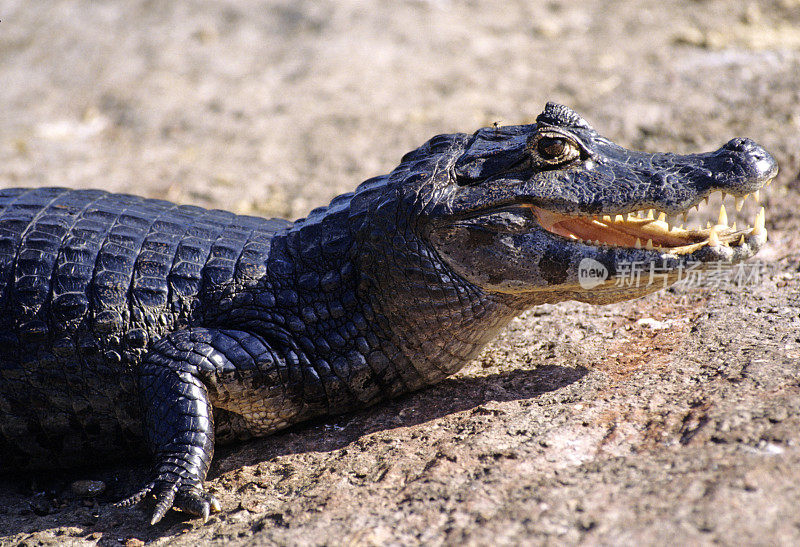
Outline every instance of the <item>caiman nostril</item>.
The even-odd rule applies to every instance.
[[[734,138],[724,145],[723,148],[730,151],[749,152],[762,148],[756,143],[752,140],[748,138]]]

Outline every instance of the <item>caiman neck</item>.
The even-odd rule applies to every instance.
[[[396,366],[412,368],[418,373],[420,384],[408,387],[417,388],[437,382],[461,369],[505,326],[526,307],[510,299],[488,294],[454,274],[436,253],[414,234],[408,226],[389,226],[373,219],[372,236],[360,241],[355,257],[360,273],[358,299],[365,303],[374,329],[395,350],[393,355],[387,355]],[[385,237],[375,237],[380,226],[387,226]]]
[[[326,208],[313,211],[308,218],[297,221],[287,234],[287,247],[298,284],[298,313],[303,319],[306,338],[324,343],[309,345],[310,360],[347,357],[352,361],[358,361],[357,352],[386,386],[385,391],[396,394],[435,383],[461,369],[514,317],[529,306],[506,296],[488,294],[457,276],[412,228],[413,215],[402,211],[404,201],[385,186],[385,179],[374,179],[361,186],[355,195],[340,196]]]

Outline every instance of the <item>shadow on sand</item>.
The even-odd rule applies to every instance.
[[[310,452],[331,452],[344,447],[361,437],[375,432],[418,425],[460,412],[473,409],[491,401],[499,402],[534,399],[543,394],[561,389],[583,378],[588,372],[584,367],[570,368],[554,365],[544,365],[531,370],[517,370],[478,377],[449,378],[433,387],[357,412],[310,421],[270,436],[245,443],[218,448],[209,478],[280,456]],[[171,511],[160,524],[151,527],[138,511],[114,508],[110,505],[135,490],[146,477],[148,469],[144,463],[132,465],[120,465],[98,470],[71,470],[67,472],[0,478],[0,529],[0,542],[7,536],[63,527],[72,527],[72,537],[81,537],[98,532],[104,537],[131,536],[147,541],[169,536],[177,532],[188,517]],[[84,479],[104,480],[108,487],[105,493],[94,502],[81,501],[70,493],[70,482]]]

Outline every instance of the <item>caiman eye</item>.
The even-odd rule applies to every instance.
[[[543,137],[538,141],[537,148],[539,155],[544,159],[556,159],[564,153],[568,146],[565,139],[561,138],[547,137]]]
[[[541,133],[535,137],[534,141],[529,147],[536,163],[549,166],[554,166],[570,162],[580,156],[580,147],[576,142],[566,136],[556,133]]]

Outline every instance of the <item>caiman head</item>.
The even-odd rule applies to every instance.
[[[731,223],[723,205],[716,223],[692,228],[682,225],[691,210],[702,206],[715,191],[734,198],[729,207],[740,210],[746,198],[759,200],[759,190],[773,179],[779,170],[774,158],[755,142],[744,138],[732,139],[716,151],[698,154],[644,153],[625,149],[597,133],[584,119],[567,107],[549,102],[534,124],[483,129],[457,140],[430,140],[426,151],[446,148],[426,177],[408,177],[408,198],[416,197],[416,232],[455,274],[488,293],[504,293],[532,304],[572,299],[593,303],[615,302],[649,293],[679,279],[683,275],[721,263],[732,264],[753,256],[767,238],[763,208],[744,226]],[[659,283],[625,282],[632,268],[639,268],[645,276],[658,273]],[[405,159],[411,164],[421,155],[412,153]]]

